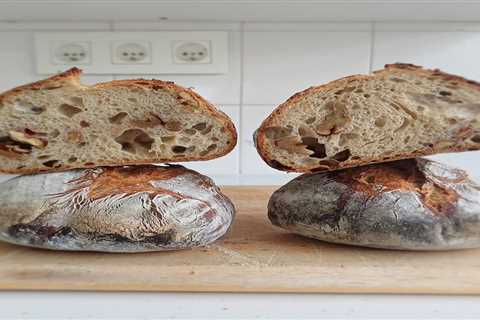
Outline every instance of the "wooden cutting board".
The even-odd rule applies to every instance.
[[[190,291],[244,292],[395,293],[480,294],[480,250],[469,250],[446,252],[410,252],[386,251],[329,244],[295,235],[272,226],[266,216],[266,204],[274,187],[224,187],[223,191],[232,198],[237,208],[237,219],[232,229],[224,239],[207,247],[184,251],[135,254],[79,253],[57,252],[26,248],[0,243],[0,289],[81,290]]]

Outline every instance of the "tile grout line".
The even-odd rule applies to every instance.
[[[113,20],[109,20],[108,22],[109,26],[109,30],[110,32],[114,32],[116,31],[115,28],[115,22]],[[110,75],[113,81],[114,80],[118,80],[118,78],[116,74],[110,74]]]
[[[243,119],[244,97],[243,99],[244,91],[244,45],[245,27],[245,23],[243,20],[240,24],[240,41],[239,45],[240,53],[240,71],[239,78],[240,82],[239,95],[240,93],[239,100],[239,128],[237,128],[238,132],[237,143],[239,149],[238,150],[237,165],[238,163],[238,174],[240,177],[243,173],[242,159],[243,143],[242,139],[243,125]]]
[[[371,74],[373,70],[374,49],[375,45],[375,30],[376,25],[374,21],[372,21],[371,24],[371,29],[370,33],[371,37],[370,42],[369,63],[369,71],[368,69],[369,74]]]

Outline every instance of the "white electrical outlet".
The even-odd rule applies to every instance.
[[[112,43],[112,64],[152,64],[152,54],[151,43],[147,41],[116,41]]]
[[[35,33],[36,70],[40,74],[50,74],[65,70],[73,66],[78,66],[86,74],[128,75],[171,74],[222,74],[228,72],[229,55],[228,48],[228,32],[222,31],[161,31],[155,32],[140,31],[136,32],[77,32]]]
[[[85,41],[73,42],[65,42],[52,42],[51,44],[50,59],[53,64],[58,65],[72,65],[91,64],[91,47],[90,43]]]
[[[173,59],[174,63],[181,64],[192,64],[211,63],[211,46],[210,41],[194,41],[191,40],[187,41],[174,41],[172,44],[172,49]]]

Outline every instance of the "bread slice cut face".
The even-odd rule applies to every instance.
[[[156,80],[120,80],[88,86],[80,83],[81,70],[74,68],[48,79],[16,88],[0,95],[0,172],[19,173],[29,173],[101,166],[207,160],[225,155],[235,147],[237,138],[236,130],[231,119],[193,91],[168,82]]]
[[[427,70],[415,65],[398,63],[385,66],[383,70],[376,71],[371,75],[356,75],[340,79],[318,87],[312,87],[294,95],[274,110],[272,114],[265,119],[254,135],[256,147],[261,157],[271,166],[280,170],[300,172],[327,171],[373,163],[409,158],[438,153],[476,150],[480,149],[480,84],[476,82],[435,70]]]

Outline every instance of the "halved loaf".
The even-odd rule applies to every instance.
[[[120,80],[89,86],[80,84],[81,69],[73,68],[63,73],[41,81],[16,88],[0,95],[0,172],[25,173],[103,166],[206,160],[223,156],[234,148],[237,138],[236,130],[231,120],[223,113],[190,89],[183,88],[172,83],[156,80]]]
[[[372,75],[359,75],[343,78],[318,87],[312,87],[291,97],[274,111],[262,124],[255,134],[254,140],[260,156],[271,166],[280,170],[301,172],[326,171],[372,163],[389,161],[445,152],[476,150],[480,149],[480,84],[460,77],[444,73],[438,70],[427,70],[415,65],[398,63],[385,66],[384,70],[375,71]]]

